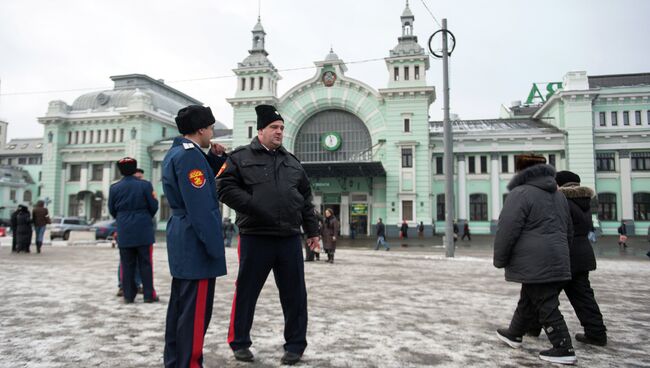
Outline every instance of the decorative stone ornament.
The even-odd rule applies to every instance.
[[[335,73],[332,71],[325,71],[322,76],[322,80],[323,84],[327,87],[329,87],[333,86],[336,81],[337,77]]]

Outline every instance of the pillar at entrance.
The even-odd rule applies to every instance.
[[[340,231],[341,235],[346,236],[350,236],[350,229],[349,206],[349,194],[341,194],[340,213]]]

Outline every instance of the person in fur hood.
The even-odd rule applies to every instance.
[[[524,154],[516,157],[515,166],[517,173],[508,185],[510,192],[505,201],[498,223],[494,244],[494,267],[505,268],[505,277],[507,281],[522,283],[520,297],[509,327],[497,329],[497,337],[513,348],[521,347],[523,336],[534,323],[543,326],[553,348],[539,352],[539,359],[562,364],[573,364],[577,361],[568,329],[564,318],[559,309],[559,294],[567,281],[571,280],[571,271],[569,253],[569,245],[573,238],[573,229],[569,206],[565,197],[558,189],[555,179],[556,170],[546,163],[545,157],[533,154]]]
[[[602,346],[606,345],[607,341],[606,328],[603,322],[603,318],[589,281],[589,272],[596,269],[596,259],[591,245],[587,237],[588,233],[593,230],[591,211],[591,201],[595,194],[592,189],[580,185],[580,176],[570,171],[561,171],[556,174],[556,181],[559,187],[559,191],[563,193],[568,200],[574,229],[574,237],[570,247],[571,268],[572,278],[565,286],[564,290],[575,311],[578,318],[584,328],[585,334],[579,333],[575,335],[576,340],[584,343]]]

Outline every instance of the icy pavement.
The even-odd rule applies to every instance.
[[[515,351],[496,339],[495,328],[507,326],[517,301],[520,285],[504,282],[502,270],[494,269],[489,253],[448,259],[432,253],[340,249],[333,265],[322,262],[305,263],[309,305],[308,347],[300,367],[486,367],[547,367],[537,356],[538,351],[549,347],[547,338],[524,338],[524,347]],[[125,305],[115,295],[118,251],[107,246],[45,246],[42,254],[12,255],[4,242],[0,254],[0,367],[161,367],[166,309],[169,297],[170,281],[165,247],[157,246],[155,252],[155,286],[163,302],[144,305],[139,297],[135,304]],[[608,330],[609,346],[592,347],[574,341],[579,367],[650,367],[648,344],[650,340],[650,261],[641,259],[603,259],[591,278]],[[259,300],[252,335],[256,363],[236,363],[226,342],[230,310],[237,271],[236,249],[227,249],[229,275],[217,280],[213,314],[204,349],[206,367],[278,367],[283,345],[283,318],[273,277],[269,278]],[[572,334],[582,331],[568,301],[562,295],[561,308]]]

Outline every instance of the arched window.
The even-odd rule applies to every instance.
[[[309,118],[301,127],[296,136],[294,151],[295,155],[303,162],[359,161],[371,161],[371,136],[364,123],[356,116],[346,111],[340,110],[327,110],[318,113]],[[326,145],[325,137],[332,137],[333,145]]]
[[[438,194],[436,200],[437,220],[440,221],[444,221],[445,219],[445,194]]]
[[[476,194],[470,194],[470,221],[488,221],[488,213],[487,194],[478,193]]]
[[[617,214],[616,193],[598,193],[598,216],[599,220],[606,221],[617,221]]]
[[[23,197],[23,202],[31,203],[32,199],[32,192],[28,190],[24,192]]]
[[[634,193],[633,198],[634,220],[642,221],[646,221],[650,220],[650,193],[646,192],[640,192],[638,193]]]

